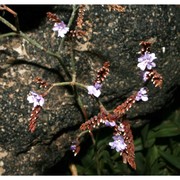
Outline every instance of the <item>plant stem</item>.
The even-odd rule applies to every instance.
[[[77,92],[76,93],[76,99],[79,106],[86,122],[88,119],[87,113],[83,103],[80,96],[79,96]],[[76,87],[75,90],[76,92]]]
[[[73,88],[75,96],[77,103],[80,108],[86,122],[88,119],[87,113],[82,100],[78,93],[77,88],[76,86],[73,86]],[[76,82],[76,73],[75,62],[73,46],[73,42],[72,41],[71,48],[71,60],[72,76],[72,82]]]
[[[13,36],[20,35],[15,32],[9,32],[11,33],[7,33],[0,35],[0,39],[3,38],[11,36]]]
[[[73,47],[73,42],[71,45],[71,61],[72,75],[72,81],[75,82],[76,80],[76,74],[75,64],[75,60],[74,56],[75,58]]]
[[[18,33],[20,31],[19,24],[18,14],[10,8],[8,6],[4,5],[3,4],[1,8],[3,9],[1,10],[5,10],[13,15],[15,19],[15,23],[17,31]]]
[[[77,138],[79,138],[83,136],[85,134],[89,132],[89,130],[84,130],[86,131],[82,131],[82,132],[78,134]]]
[[[53,87],[58,86],[65,86],[69,85],[74,86],[78,86],[84,89],[87,89],[87,86],[83,84],[76,82],[72,82],[74,81],[70,82],[65,82],[55,83],[51,86],[55,86]]]
[[[13,25],[10,23],[5,19],[1,16],[0,17],[0,21],[10,28],[11,29],[16,32],[17,32],[17,28]]]
[[[78,6],[77,5],[73,5],[73,10],[71,14],[71,16],[69,20],[68,25],[67,25],[69,28],[69,30],[74,20],[76,13],[76,12],[78,8]],[[63,47],[66,36],[64,37],[63,37],[61,41],[59,46],[58,51],[61,55],[62,51],[62,47]]]

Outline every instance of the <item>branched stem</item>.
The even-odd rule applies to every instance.
[[[21,31],[17,32],[17,28],[13,25],[7,21],[7,20],[0,16],[0,21],[9,27],[14,31],[16,32],[7,33],[0,36],[0,38],[11,36],[15,36],[18,35],[22,37],[28,41],[30,43],[39,49],[45,52],[51,56],[55,57],[58,61],[64,70],[69,80],[71,77],[71,76],[68,70],[64,64],[61,58],[58,54],[59,53],[55,53],[46,49],[35,40],[32,39],[22,32]]]
[[[72,82],[74,81],[70,82],[65,82],[55,83],[52,85],[53,87],[58,86],[65,86],[69,85],[72,86],[76,86],[80,87],[84,89],[87,89],[87,86],[83,84],[76,82]]]
[[[52,85],[44,94],[46,95],[50,92],[53,87],[60,86],[69,86],[67,85],[73,86],[74,93],[75,93],[76,100],[82,112],[85,119],[86,120],[88,120],[87,113],[86,114],[86,109],[85,109],[82,101],[80,97],[77,92],[77,86],[87,90],[87,86],[83,84],[76,82],[72,81],[70,82],[66,82],[56,83],[52,84]]]
[[[51,90],[51,89],[57,86],[72,86],[74,91],[75,97],[80,108],[82,112],[85,119],[86,122],[88,119],[87,113],[85,107],[84,109],[84,105],[80,97],[77,92],[77,89],[75,88],[79,87],[83,89],[87,90],[87,85],[84,85],[84,84],[73,81],[69,82],[65,82],[53,83],[51,87],[43,94],[47,95]],[[102,107],[102,108],[106,109],[98,98],[96,98],[100,108]],[[93,143],[94,144],[95,144],[95,140],[93,136],[92,132],[89,132],[91,136]]]

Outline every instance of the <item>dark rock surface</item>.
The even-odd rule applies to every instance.
[[[138,103],[129,111],[128,116],[136,126],[139,119],[147,119],[157,113],[162,113],[168,109],[176,101],[178,102],[177,96],[180,82],[179,36],[179,28],[178,24],[179,16],[179,7],[174,5],[127,5],[124,13],[120,13],[116,11],[110,12],[106,6],[96,5],[88,5],[86,10],[84,19],[89,25],[87,42],[80,40],[75,47],[75,55],[77,71],[77,81],[88,85],[92,83],[95,76],[95,72],[106,60],[110,61],[110,74],[104,83],[102,93],[100,99],[107,108],[111,109],[122,103],[125,99],[131,95],[134,90],[138,90],[142,85],[142,80],[140,71],[137,67],[137,63],[138,53],[140,49],[139,42],[151,39],[156,40],[151,49],[158,57],[156,70],[164,77],[163,89],[155,88],[151,83],[148,84],[149,92],[149,101],[145,103]],[[0,130],[0,174],[9,175],[40,175],[63,158],[65,152],[69,151],[69,147],[77,132],[80,125],[84,120],[82,114],[72,96],[71,90],[67,88],[54,88],[46,98],[46,101],[38,121],[38,127],[34,133],[28,132],[28,121],[31,111],[31,104],[28,104],[26,97],[30,90],[41,91],[33,81],[34,78],[38,76],[50,82],[58,82],[63,79],[59,73],[57,60],[41,51],[22,39],[17,37],[0,39]],[[30,37],[36,40],[46,48],[56,51],[60,41],[52,31],[52,24],[45,17],[37,28],[25,32]],[[87,95],[87,92],[82,91],[81,96],[87,109],[88,115],[90,117],[98,112],[97,105],[93,99]],[[67,23],[71,13],[71,6],[55,6],[53,12],[58,13],[60,18]],[[63,58],[68,68],[70,59],[69,49],[71,41],[67,39],[64,49]],[[23,41],[25,45],[26,52],[22,53],[17,52]],[[7,63],[15,59],[19,62],[11,66]],[[162,52],[162,47],[165,47],[165,53]],[[38,10],[36,14],[38,18]]]

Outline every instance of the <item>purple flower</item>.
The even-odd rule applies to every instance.
[[[146,82],[149,78],[148,77],[149,71],[145,71],[143,74],[143,81]]]
[[[58,31],[58,37],[61,36],[59,37],[64,37],[67,32],[69,31],[69,27],[67,27],[65,23],[62,21],[59,23],[55,23],[53,29],[51,30],[56,31]]]
[[[111,149],[116,149],[117,152],[121,152],[125,150],[127,146],[124,141],[124,140],[123,136],[119,135],[115,135],[117,136],[113,136],[114,141],[109,143],[109,144],[111,147]]]
[[[113,121],[111,122],[107,120],[104,122],[106,126],[110,126],[113,127],[117,124]]]
[[[141,88],[138,92],[136,97],[136,101],[140,101],[140,100],[144,101],[148,101],[147,90],[145,88]]]
[[[42,107],[44,103],[44,98],[40,95],[37,94],[37,93],[30,91],[30,93],[27,98],[27,99],[29,102],[30,103],[34,103],[33,106],[33,107],[40,106]]]
[[[94,86],[96,89],[96,90],[100,90],[102,86],[103,85],[99,83],[95,83]]]
[[[74,153],[77,147],[76,146],[76,145],[71,145],[70,149],[71,149]]]
[[[154,53],[149,54],[151,53],[145,53],[144,55],[139,58],[138,57],[138,62],[139,62],[137,66],[143,71],[147,68],[147,69],[151,70],[152,68],[156,66],[157,65],[153,62],[156,58]]]
[[[95,85],[87,86],[88,92],[88,94],[93,95],[96,97],[99,97],[101,93],[100,88],[101,90],[102,85],[98,83],[93,84]]]
[[[75,157],[79,152],[80,150],[80,146],[77,144],[73,144],[76,142],[73,142],[73,143],[70,148],[70,149],[74,154]]]

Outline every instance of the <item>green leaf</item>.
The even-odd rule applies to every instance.
[[[88,155],[87,155],[83,157],[82,156],[81,162],[84,167],[86,167],[93,166],[94,162],[94,157],[93,159],[94,155],[94,152],[91,148],[88,152]]]
[[[135,151],[141,151],[143,149],[142,140],[143,139],[139,138],[135,140],[134,141]]]
[[[179,121],[180,117],[180,110],[177,110],[173,113],[172,117],[169,118],[172,119],[175,124],[180,128],[180,119]]]
[[[104,150],[100,152],[98,156],[99,161],[100,159],[104,159],[108,160],[109,159],[110,161],[110,156],[108,151],[106,150]]]
[[[147,138],[149,129],[149,123],[145,125],[141,131],[142,142],[144,147],[148,146],[147,145],[147,140],[146,142]]]
[[[136,172],[139,174],[143,174],[145,172],[145,168],[144,163],[145,165],[145,160],[144,156],[142,152],[137,152],[135,155],[135,160],[137,167]]]
[[[154,134],[156,138],[157,137],[170,137],[180,135],[180,129],[179,128],[174,126],[175,127],[170,127],[162,129],[161,129],[157,132]]]
[[[157,147],[155,145],[153,146],[152,147],[148,149],[147,160],[150,167],[153,166],[154,162],[158,159],[159,155]]]
[[[156,130],[163,128],[166,128],[170,126],[175,126],[174,122],[172,121],[175,119],[171,119],[167,118],[168,119],[164,119],[164,121],[160,122],[162,123],[158,125],[153,129]]]
[[[169,122],[168,124],[161,126],[159,126],[159,127],[152,130],[148,135],[148,139],[160,137],[170,137],[180,135],[180,130],[176,125],[171,123],[171,125]]]
[[[149,148],[155,144],[156,139],[152,137],[152,138],[147,139],[146,144],[146,148]]]
[[[180,157],[174,156],[166,152],[164,152],[159,149],[158,150],[159,154],[167,161],[175,167],[179,169],[180,169]]]

